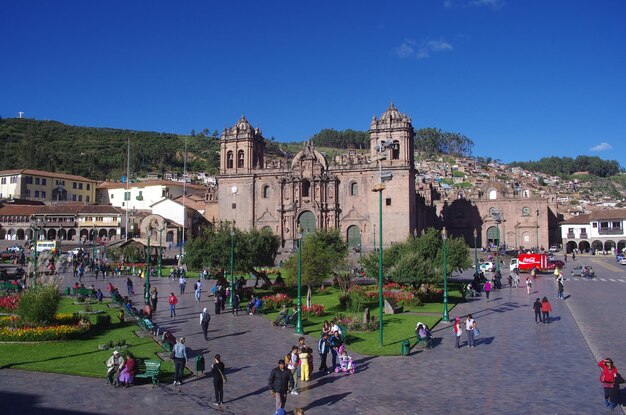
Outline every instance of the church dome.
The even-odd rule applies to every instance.
[[[248,131],[252,131],[253,129],[249,122],[246,118],[245,115],[242,114],[241,118],[238,120],[235,126],[238,131],[243,132]]]
[[[380,120],[402,120],[407,117],[406,116],[400,113],[394,105],[392,102],[390,105],[384,113],[380,116]]]

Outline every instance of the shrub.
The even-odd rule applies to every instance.
[[[53,321],[60,298],[60,294],[55,286],[38,286],[22,292],[18,309],[18,314],[23,322],[34,325],[38,325]]]
[[[366,307],[372,303],[372,299],[368,297],[368,296],[362,288],[354,284],[349,290],[349,294],[350,300],[347,306],[347,310],[354,312],[359,312],[363,311]]]
[[[98,314],[100,315],[96,315],[96,326],[101,327],[106,327],[111,325],[112,320],[110,315],[108,314]]]
[[[320,316],[324,315],[324,305],[318,304],[312,304],[311,308],[305,305],[302,306],[303,317],[307,317],[311,315]]]

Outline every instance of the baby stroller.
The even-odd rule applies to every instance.
[[[277,326],[288,327],[295,327],[297,321],[298,311],[296,310],[295,312],[290,315],[286,319],[284,315],[279,315],[275,321],[274,321],[273,325]]]
[[[341,345],[338,351],[339,356],[338,359],[338,364],[335,370],[335,374],[340,372],[353,374],[356,369],[356,365],[350,356],[349,357],[345,349],[344,345]]]

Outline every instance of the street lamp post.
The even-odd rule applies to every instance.
[[[34,243],[33,272],[33,287],[36,287],[37,283],[36,284],[37,278],[37,267],[38,255],[37,244],[39,237],[39,231],[41,230],[42,224],[41,219],[35,219],[35,223],[31,224],[31,228],[33,229],[34,233]]]
[[[299,223],[298,225],[296,237],[298,242],[298,252],[297,285],[297,321],[296,325],[295,334],[304,334],[302,324],[302,312],[301,289],[302,282],[301,279],[301,249],[302,243],[303,231]]]
[[[444,289],[443,306],[444,306],[442,318],[442,322],[449,322],[448,301],[447,276],[447,255],[446,257],[447,232],[445,226],[442,231],[443,249],[443,273]]]
[[[145,275],[145,287],[144,291],[145,303],[149,305],[150,299],[150,264],[151,260],[150,255],[150,243],[151,235],[153,230],[152,226],[149,225],[146,229],[148,233],[147,244],[146,268]]]
[[[95,261],[95,243],[96,233],[95,224],[94,222],[92,229],[92,261]]]
[[[162,233],[165,229],[164,225],[163,227],[158,229],[159,233],[159,249],[158,268],[158,277],[161,278],[162,276]]]
[[[231,309],[233,305],[233,301],[234,275],[234,237],[235,235],[234,226],[232,223],[230,231],[231,240],[230,253],[230,287],[229,306]]]
[[[475,229],[473,230],[474,242],[474,247],[475,267],[475,274],[478,275],[479,273],[478,263],[477,250],[477,229]]]

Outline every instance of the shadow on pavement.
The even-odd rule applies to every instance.
[[[351,394],[351,392],[339,393],[341,394],[329,395],[324,397],[316,400],[310,403],[302,409],[308,410],[319,406],[323,406],[332,405],[338,402],[344,398]]]
[[[31,415],[59,415],[66,414],[70,415],[77,414],[91,414],[91,412],[74,411],[66,409],[59,409],[40,407],[35,406],[41,399],[36,395],[0,392],[0,407],[9,408],[12,415],[28,414]]]

